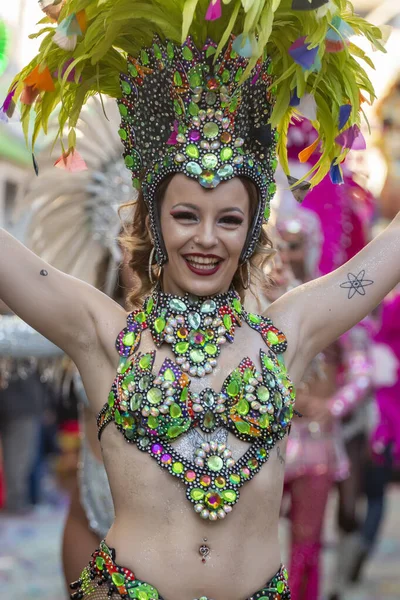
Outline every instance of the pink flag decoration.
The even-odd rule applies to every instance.
[[[305,42],[307,36],[303,36],[295,41],[289,48],[289,53],[293,60],[303,68],[303,70],[310,70],[318,66],[318,55],[319,45],[311,48]]]
[[[343,129],[350,117],[352,109],[352,105],[350,104],[346,104],[341,106],[340,105],[339,114],[339,121],[338,126],[339,130]]]
[[[70,172],[78,172],[86,170],[88,168],[85,162],[82,157],[76,149],[70,147],[54,164],[54,166],[63,170]]]
[[[174,130],[171,134],[169,138],[166,143],[169,145],[176,145],[177,143],[178,127],[178,122],[176,119],[174,122]]]
[[[355,33],[351,26],[346,23],[343,19],[336,15],[333,18],[331,23],[332,27],[329,27],[326,35],[325,44],[325,48],[326,52],[331,53],[339,52],[343,50],[345,46],[349,44],[349,38],[355,34]]]
[[[216,20],[220,18],[222,14],[222,11],[221,0],[211,0],[209,5],[205,16],[205,20],[210,21]]]
[[[345,149],[362,150],[366,150],[366,144],[365,139],[358,125],[353,125],[341,133],[336,137],[335,142],[340,145]]]

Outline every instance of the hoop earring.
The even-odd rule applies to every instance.
[[[155,283],[153,275],[152,267],[155,251],[155,246],[152,246],[152,248],[149,256],[148,269],[150,283],[153,285]]]
[[[251,278],[251,274],[249,260],[247,260],[242,264],[240,268],[240,277],[243,289],[247,290],[250,286]],[[247,276],[246,285],[244,281],[242,267],[246,266],[247,272]]]

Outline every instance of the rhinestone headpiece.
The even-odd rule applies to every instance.
[[[128,74],[121,74],[122,99],[118,101],[122,120],[120,134],[124,144],[125,163],[132,172],[133,186],[142,190],[149,212],[159,265],[165,263],[167,256],[159,228],[159,219],[156,195],[159,185],[168,175],[182,173],[196,180],[205,188],[215,188],[219,183],[238,176],[249,178],[258,187],[259,203],[241,257],[243,262],[253,254],[263,221],[269,217],[269,203],[275,191],[273,175],[277,164],[276,153],[276,132],[268,125],[273,105],[272,83],[268,58],[260,58],[249,77],[241,84],[241,78],[250,60],[237,54],[233,48],[233,35],[215,63],[216,44],[209,40],[202,50],[198,50],[189,36],[181,47],[171,42],[162,43],[157,37],[150,48],[142,49],[138,58],[128,57]]]

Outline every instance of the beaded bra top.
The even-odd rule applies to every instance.
[[[121,358],[108,400],[98,416],[99,439],[105,427],[113,421],[129,443],[135,444],[139,450],[146,452],[172,475],[178,478],[185,484],[187,497],[201,517],[213,521],[224,518],[238,501],[242,485],[253,478],[268,459],[272,448],[289,430],[294,408],[295,390],[287,374],[282,355],[287,346],[285,335],[274,327],[270,319],[245,311],[236,292],[232,290],[225,294],[204,298],[189,296],[180,297],[156,291],[145,300],[142,308],[127,315],[127,325],[117,338],[116,346]],[[240,363],[226,378],[220,391],[207,387],[198,394],[190,390],[192,377],[201,377],[214,370],[223,344],[234,342],[235,330],[243,321],[260,333],[266,345],[265,350],[260,350],[261,372],[250,358],[243,358]],[[156,348],[167,342],[171,347],[176,360],[166,358],[157,374],[153,370],[156,351],[145,353],[138,352],[142,331],[150,330]],[[235,460],[227,442],[228,432],[251,445],[241,457]],[[180,437],[191,437],[193,452],[187,452],[187,444],[178,445]]]

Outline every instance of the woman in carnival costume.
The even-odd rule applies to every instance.
[[[305,598],[310,600],[319,598],[319,558],[325,511],[330,491],[335,481],[339,481],[339,525],[341,537],[338,549],[338,567],[334,579],[335,594],[339,598],[348,583],[347,564],[350,560],[358,525],[356,515],[357,502],[361,494],[363,470],[360,462],[365,456],[366,412],[365,401],[369,399],[372,380],[371,343],[370,333],[366,324],[359,324],[343,335],[332,345],[314,359],[307,371],[297,397],[300,409],[309,418],[294,422],[287,450],[286,484],[291,494],[291,523],[292,527],[290,576],[294,600]],[[370,212],[370,196],[354,183],[350,175],[346,173],[344,186],[334,186],[327,176],[316,189],[306,195],[302,207],[296,206],[287,192],[282,192],[277,223],[278,230],[289,245],[289,258],[296,275],[302,281],[310,280],[339,266],[364,246],[366,242],[364,224]],[[290,127],[288,137],[288,153],[291,172],[300,176],[305,167],[299,164],[298,155],[313,142],[318,135],[309,120],[303,119]],[[319,190],[325,201],[322,211]],[[313,158],[309,157],[308,168],[313,165]]]
[[[69,146],[57,164],[70,170],[82,164],[76,152],[74,126],[87,96],[100,92],[118,98],[125,160],[139,193],[132,224],[124,239],[141,285],[131,300],[145,297],[141,308],[129,314],[102,293],[53,269],[2,231],[1,295],[16,312],[69,353],[79,368],[92,409],[99,410],[98,427],[116,512],[114,524],[74,586],[73,598],[219,598],[291,598],[286,571],[280,564],[278,525],[284,473],[282,458],[294,408],[295,388],[311,358],[366,315],[400,281],[400,217],[377,239],[341,269],[324,278],[296,288],[273,304],[265,317],[246,312],[240,298],[270,253],[261,227],[275,189],[273,180],[277,146],[285,167],[286,130],[294,109],[290,104],[311,91],[316,102],[322,157],[310,177],[314,185],[329,171],[340,182],[340,164],[359,131],[360,89],[372,94],[371,84],[351,53],[363,53],[348,41],[349,32],[364,34],[379,46],[380,31],[355,16],[345,1],[315,2],[240,2],[198,1],[150,2],[78,0],[65,2],[55,27],[47,26],[39,55],[15,78],[7,108],[20,97],[37,105],[35,136],[60,101],[59,123],[70,125]],[[27,127],[30,104],[21,111]]]

